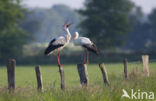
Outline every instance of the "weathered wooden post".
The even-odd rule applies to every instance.
[[[149,56],[147,55],[142,55],[143,68],[143,73],[147,76],[149,76]]]
[[[123,62],[124,64],[124,76],[126,80],[128,77],[128,60],[125,58]]]
[[[86,87],[88,84],[88,78],[87,65],[85,64],[77,64],[77,68],[80,79],[80,80],[82,87]]]
[[[103,80],[105,84],[109,85],[110,83],[109,82],[107,73],[104,63],[100,63],[99,66],[99,67],[101,71],[103,76]]]
[[[13,92],[12,91],[14,92],[15,86],[15,74],[16,60],[14,59],[9,59],[7,64],[7,68],[8,82],[8,87],[9,91]]]
[[[59,70],[61,81],[61,89],[64,90],[65,88],[65,79],[63,66],[59,66]]]
[[[37,81],[37,87],[39,91],[42,91],[43,89],[42,81],[42,77],[41,73],[40,66],[36,66],[35,68]]]

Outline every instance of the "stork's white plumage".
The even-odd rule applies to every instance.
[[[60,56],[59,52],[68,44],[71,38],[71,35],[69,29],[68,29],[71,24],[67,24],[68,22],[68,18],[64,25],[65,29],[67,33],[65,35],[57,37],[58,38],[54,38],[53,41],[52,39],[45,51],[45,55],[49,55],[55,51],[56,50],[57,50],[57,54],[58,62],[59,67],[61,67],[60,60]]]
[[[81,47],[85,48],[85,53],[87,58],[87,62],[85,59],[85,55],[84,58],[84,64],[88,64],[88,51],[90,51],[96,54],[98,54],[98,50],[96,46],[89,38],[85,37],[79,37],[79,33],[78,32],[74,32],[76,33],[72,36],[73,42],[75,45],[83,46]]]

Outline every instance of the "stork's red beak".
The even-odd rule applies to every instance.
[[[67,28],[73,23],[68,24],[69,20],[69,18],[68,18],[65,23],[64,26],[66,28]]]
[[[69,20],[69,18],[68,18],[65,23],[64,26],[66,26]]]
[[[72,23],[69,23],[71,24],[66,25],[67,29]]]

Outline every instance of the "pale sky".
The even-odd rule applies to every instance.
[[[83,6],[83,4],[85,0],[23,0],[23,4],[27,5],[29,7],[36,7],[49,8],[53,5],[58,4],[64,4],[70,6],[70,7],[75,9],[82,8]],[[137,5],[141,6],[144,12],[147,13],[151,13],[149,12],[153,9],[151,8],[156,8],[156,0],[131,0],[134,1],[136,4]]]

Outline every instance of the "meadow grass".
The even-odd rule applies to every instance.
[[[133,101],[130,99],[125,98],[121,99],[122,91],[122,89],[126,89],[129,93],[131,89],[137,90],[136,91],[139,89],[142,91],[147,91],[147,92],[151,91],[155,93],[156,95],[156,63],[150,63],[149,68],[150,66],[150,77],[147,77],[143,76],[141,71],[142,67],[141,63],[129,63],[128,65],[129,79],[125,80],[123,76],[123,64],[119,63],[114,64],[109,63],[111,64],[105,64],[107,70],[110,83],[110,86],[105,85],[103,82],[102,75],[100,70],[98,66],[98,64],[92,64],[88,65],[89,85],[87,88],[82,88],[80,84],[79,78],[76,65],[64,65],[65,78],[66,86],[66,90],[61,92],[60,87],[60,76],[58,71],[58,67],[55,65],[41,65],[41,70],[43,78],[43,82],[44,90],[42,93],[37,91],[36,88],[36,79],[34,66],[17,66],[16,69],[15,77],[16,87],[15,93],[11,94],[8,93],[7,88],[7,79],[6,68],[5,66],[1,66],[0,71],[0,101]],[[133,68],[139,68],[139,71],[137,71]],[[139,101],[141,100],[137,100],[135,101]],[[148,100],[143,99],[146,101]]]

